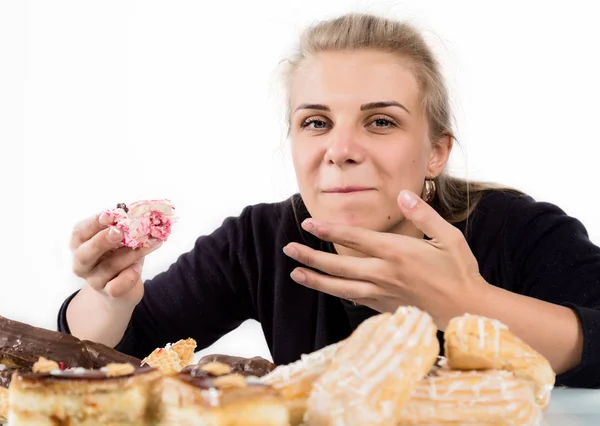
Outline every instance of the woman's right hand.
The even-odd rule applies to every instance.
[[[122,245],[123,234],[115,228],[111,227],[111,218],[105,213],[100,213],[79,223],[74,227],[70,245],[73,256],[73,271],[77,276],[86,280],[89,287],[103,294],[113,308],[132,308],[141,301],[144,291],[141,275],[145,256],[158,248],[160,243],[148,248],[132,249]]]

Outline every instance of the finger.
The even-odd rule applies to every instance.
[[[143,285],[141,278],[142,266],[136,263],[123,270],[113,279],[107,283],[104,289],[107,294],[112,297],[121,297],[133,289],[138,285]]]
[[[377,281],[381,271],[386,267],[385,262],[378,258],[361,258],[345,256],[315,250],[304,245],[295,243],[290,243],[284,247],[283,251],[288,256],[308,267],[319,270],[333,276],[358,280],[363,281]]]
[[[70,246],[71,250],[75,250],[83,243],[90,239],[99,232],[111,224],[110,218],[106,213],[102,212],[80,222],[73,228]]]
[[[73,253],[73,270],[75,274],[81,277],[85,277],[96,265],[101,257],[111,250],[117,249],[123,238],[122,232],[113,227],[100,231],[87,241],[81,244]]]
[[[454,226],[449,223],[444,219],[427,203],[411,191],[404,190],[399,194],[398,203],[406,219],[413,223],[417,228],[430,238],[439,242],[453,243],[456,239],[462,238],[462,233]]]
[[[355,250],[373,257],[384,259],[392,259],[402,246],[401,242],[402,236],[386,233],[379,232],[363,228],[339,224],[322,222],[311,218],[306,220],[302,223],[302,227],[307,231],[321,239],[336,244]]]
[[[296,282],[309,288],[351,301],[356,301],[376,298],[379,293],[377,286],[372,283],[364,281],[352,280],[336,277],[324,275],[314,271],[304,268],[296,268],[291,274],[291,278]]]
[[[89,285],[95,289],[100,290],[106,286],[110,281],[114,279],[124,270],[135,264],[143,264],[145,256],[158,249],[160,245],[153,247],[134,250],[126,247],[120,248],[100,262],[91,272],[86,278]]]

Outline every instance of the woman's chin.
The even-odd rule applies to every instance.
[[[333,223],[349,226],[357,227],[379,231],[384,231],[393,226],[392,220],[395,219],[385,213],[385,210],[375,207],[360,209],[342,209],[328,210],[320,219]]]

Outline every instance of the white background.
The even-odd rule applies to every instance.
[[[459,126],[457,132],[466,155],[457,150],[451,162],[454,173],[516,186],[542,200],[554,202],[586,225],[594,242],[600,242],[596,171],[600,129],[600,77],[598,12],[594,2],[537,2],[407,1],[363,2],[311,0],[277,2],[266,0],[156,2],[152,1],[11,1],[0,4],[0,315],[54,329],[57,310],[64,299],[82,284],[71,273],[71,258],[67,246],[73,224],[101,209],[147,197],[173,199],[181,218],[167,244],[145,261],[145,279],[162,271],[200,235],[214,230],[226,216],[236,215],[248,204],[283,200],[297,189],[282,126],[283,111],[278,103],[277,64],[293,47],[300,29],[315,20],[350,11],[370,11],[408,20],[422,28],[444,65]],[[270,356],[256,323],[248,323],[203,352]]]

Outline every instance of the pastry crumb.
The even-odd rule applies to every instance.
[[[230,374],[226,375],[217,377],[214,381],[216,387],[221,388],[243,388],[247,387],[247,383],[244,377],[238,374]]]
[[[108,377],[114,377],[123,376],[131,374],[135,371],[135,367],[131,364],[127,363],[111,363],[100,369],[105,372]]]
[[[59,364],[56,362],[45,358],[40,356],[37,362],[33,365],[32,370],[35,373],[50,373],[52,370],[59,369]]]
[[[232,370],[230,366],[226,364],[218,362],[210,362],[200,367],[202,371],[206,372],[215,376],[222,376],[230,374]]]

